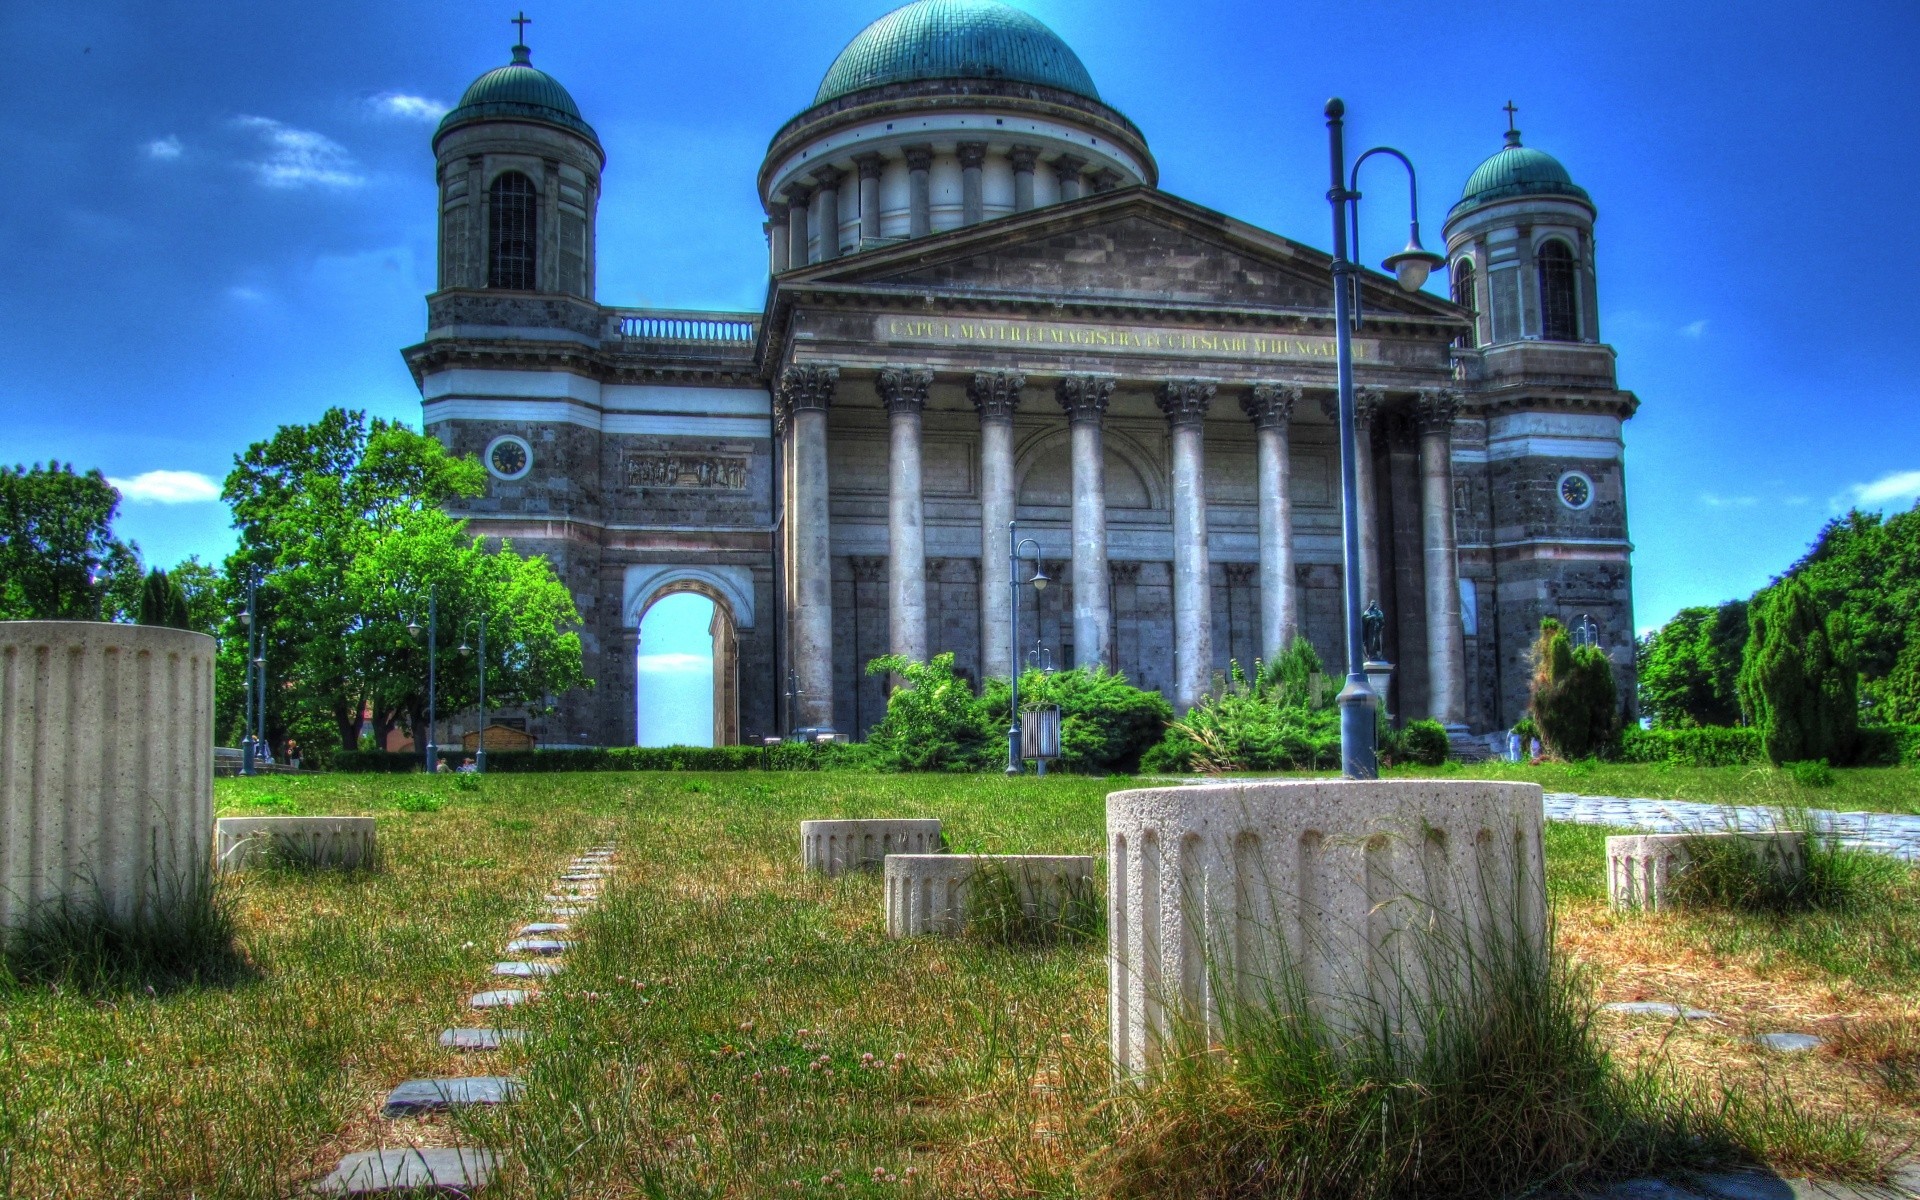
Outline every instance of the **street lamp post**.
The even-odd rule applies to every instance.
[[[242,776],[255,775],[255,747],[256,729],[254,707],[254,670],[257,597],[257,577],[250,577],[249,581],[247,606],[241,615],[246,641],[244,656],[243,691],[243,705],[245,733],[242,749]]]
[[[1010,633],[1009,639],[1011,687],[1008,766],[1005,771],[1010,775],[1022,773],[1019,693],[1020,659],[1018,627],[1019,597],[1018,561],[1022,547],[1032,546],[1036,562],[1034,576],[1029,580],[1037,592],[1043,591],[1049,581],[1038,564],[1039,548],[1034,539],[1019,539],[1017,532],[1017,519],[1008,522],[1009,543]]]
[[[436,661],[437,626],[437,586],[430,584],[429,597],[429,621],[426,628],[429,672],[428,684],[429,692],[429,704],[424,742],[425,752],[425,768],[428,774],[434,773],[437,765],[437,748],[434,742],[434,727],[436,719],[437,692]],[[417,622],[410,622],[408,632],[417,639],[422,631]]]
[[[1347,664],[1347,682],[1339,695],[1343,775],[1350,779],[1373,779],[1379,776],[1375,741],[1377,697],[1364,669],[1365,659],[1357,471],[1358,450],[1354,429],[1355,406],[1351,337],[1356,272],[1360,269],[1348,259],[1349,215],[1357,234],[1359,193],[1356,180],[1360,164],[1376,153],[1398,158],[1408,171],[1414,213],[1408,246],[1385,260],[1383,267],[1394,273],[1402,289],[1416,292],[1444,259],[1419,245],[1417,199],[1412,165],[1401,152],[1382,146],[1366,151],[1355,161],[1351,181],[1346,168],[1343,134],[1344,103],[1335,97],[1324,106],[1329,134],[1331,185],[1328,196],[1333,213],[1333,275],[1336,336],[1342,512],[1344,599]]]
[[[486,683],[486,615],[483,609],[478,619],[478,658],[477,663],[478,685],[478,727],[475,766],[476,773],[484,774],[486,765],[485,736],[487,725],[485,681]],[[458,651],[464,658],[474,650],[463,643]]]

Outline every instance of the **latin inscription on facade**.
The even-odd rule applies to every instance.
[[[747,486],[748,461],[742,457],[676,454],[628,454],[623,461],[623,475],[627,487],[703,488],[742,490]]]
[[[1184,355],[1238,359],[1332,363],[1336,356],[1336,341],[1331,337],[1137,326],[1115,326],[1060,322],[882,317],[876,319],[876,339],[895,344],[958,346],[983,345],[1033,346],[1039,348],[1081,349],[1123,354]],[[1355,361],[1382,362],[1378,340],[1353,339]]]

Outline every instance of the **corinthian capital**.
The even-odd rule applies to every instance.
[[[1355,425],[1357,430],[1369,429],[1384,404],[1385,390],[1375,387],[1355,388]],[[1320,400],[1323,413],[1335,424],[1339,424],[1338,392],[1322,393]]]
[[[784,369],[780,378],[780,401],[788,411],[815,410],[826,411],[832,403],[839,376],[839,367],[817,364],[794,364]]]
[[[1203,421],[1218,386],[1215,381],[1200,379],[1178,379],[1163,381],[1157,390],[1156,402],[1172,426],[1197,425]]]
[[[1060,378],[1056,388],[1056,398],[1072,423],[1090,422],[1097,424],[1102,421],[1117,381],[1112,377],[1096,375],[1076,375]]]
[[[1258,428],[1286,428],[1290,422],[1294,407],[1301,399],[1304,390],[1299,386],[1291,384],[1260,383],[1248,388],[1241,396],[1241,408]]]
[[[875,391],[890,414],[917,414],[924,409],[934,374],[930,369],[922,368],[889,366],[881,369],[875,379]]]
[[[976,372],[968,382],[968,394],[982,421],[1010,421],[1018,405],[1025,382],[1024,373],[1006,371]]]
[[[1416,394],[1413,409],[1414,417],[1421,434],[1450,432],[1462,400],[1462,395],[1458,390],[1447,388],[1421,388]]]

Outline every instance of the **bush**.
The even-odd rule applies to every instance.
[[[1553,618],[1544,618],[1533,652],[1534,671],[1530,711],[1549,755],[1573,762],[1612,750],[1617,734],[1617,695],[1612,665],[1603,652],[1592,646],[1573,647],[1564,627]]]
[[[839,743],[785,742],[772,747],[748,746],[696,747],[613,747],[520,751],[488,751],[487,766],[488,773],[535,773],[589,771],[708,771],[856,769],[867,765],[866,747]],[[360,751],[334,754],[330,767],[337,772],[402,773],[420,769],[421,756],[410,753]],[[467,755],[443,755],[443,761],[456,762]]]
[[[1856,733],[1854,763],[1860,766],[1881,766],[1920,765],[1920,725],[1895,725],[1859,728]]]
[[[1068,771],[1093,774],[1116,773],[1132,774],[1140,769],[1142,758],[1161,738],[1173,715],[1171,706],[1159,692],[1134,687],[1124,674],[1099,668],[1077,668],[1051,673],[1029,670],[1020,677],[1023,710],[1057,704],[1061,710],[1061,755],[1057,766]],[[1006,680],[990,679],[979,702],[983,721],[997,730],[1005,723],[1010,697]]]
[[[1816,788],[1828,788],[1835,785],[1836,777],[1830,765],[1825,760],[1816,760],[1808,762],[1799,762],[1788,764],[1788,770],[1795,782],[1803,787]]]
[[[1233,663],[1226,692],[1206,698],[1168,728],[1165,738],[1143,758],[1142,769],[1161,772],[1200,771],[1210,773],[1257,770],[1305,770],[1338,767],[1340,754],[1339,715],[1316,653],[1305,639],[1298,639],[1273,664],[1257,665],[1251,680]]]
[[[1791,576],[1755,598],[1750,610],[1751,631],[1738,681],[1742,705],[1759,731],[1764,754],[1775,764],[1822,759],[1845,762],[1853,759],[1858,720],[1857,674],[1852,664],[1841,660],[1834,650],[1831,622],[1804,580]]]
[[[954,672],[954,654],[947,651],[922,664],[898,655],[884,655],[868,663],[867,674],[894,673],[904,681],[889,694],[886,716],[869,734],[867,745],[877,767],[897,772],[981,770],[998,762],[1004,751],[1004,730],[996,725],[967,682]]]
[[[1398,756],[1407,763],[1430,767],[1440,765],[1448,759],[1451,749],[1450,741],[1444,726],[1432,719],[1420,719],[1408,723],[1397,735]]]
[[[1758,732],[1750,727],[1698,727],[1679,729],[1628,729],[1621,737],[1621,757],[1629,763],[1669,763],[1680,766],[1711,767],[1748,765],[1762,761],[1762,752]]]

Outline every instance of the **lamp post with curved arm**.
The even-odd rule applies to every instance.
[[[1368,158],[1378,153],[1398,159],[1408,172],[1412,213],[1409,244],[1382,263],[1405,291],[1419,291],[1435,266],[1444,266],[1445,258],[1424,249],[1419,242],[1417,195],[1413,166],[1403,153],[1388,147],[1375,147],[1358,156],[1350,177],[1345,162],[1342,101],[1335,97],[1324,106],[1329,134],[1331,186],[1327,196],[1332,207],[1334,243],[1332,264],[1336,333],[1343,546],[1343,573],[1347,668],[1346,684],[1339,695],[1343,775],[1350,779],[1377,779],[1376,708],[1379,701],[1364,670],[1365,658],[1357,472],[1358,450],[1354,428],[1355,408],[1351,332],[1358,319],[1357,266],[1348,259],[1349,221],[1355,230],[1356,253],[1358,221],[1358,168]]]
[[[428,624],[426,628],[428,659],[428,703],[427,726],[424,739],[425,757],[425,768],[428,774],[435,773],[437,768],[437,747],[434,743],[437,700],[437,586],[430,584]],[[416,640],[423,630],[416,621],[409,623],[408,631]]]
[[[1044,589],[1050,581],[1038,564],[1039,546],[1032,538],[1020,539],[1017,533],[1017,520],[1008,521],[1009,546],[1010,632],[1009,636],[1011,691],[1007,774],[1012,775],[1022,773],[1019,693],[1020,661],[1018,628],[1019,596],[1018,560],[1022,549],[1031,546],[1036,563],[1034,574],[1029,581],[1038,592]]]
[[[484,774],[486,767],[485,734],[487,728],[486,683],[486,614],[483,608],[478,618],[477,674],[478,678],[478,729],[475,762],[475,773]],[[475,651],[463,642],[458,651],[464,658]]]

